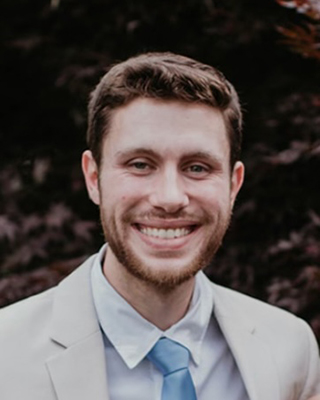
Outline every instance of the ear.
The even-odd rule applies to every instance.
[[[82,154],[82,169],[84,176],[89,197],[95,204],[99,205],[100,203],[99,179],[99,174],[97,165],[94,159],[91,151],[87,150]]]
[[[230,198],[232,207],[233,207],[236,197],[243,183],[244,179],[244,173],[245,169],[243,163],[239,161],[237,161],[234,166],[232,173],[231,181],[231,185]]]

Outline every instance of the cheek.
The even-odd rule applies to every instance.
[[[127,209],[132,207],[138,202],[141,197],[139,191],[140,190],[130,190],[130,188],[123,186],[117,188],[116,183],[110,191],[105,190],[103,198],[106,208],[113,209],[112,213],[113,212],[122,212]]]
[[[145,183],[140,182],[140,180],[124,180],[126,181],[115,183],[116,195],[120,201],[128,203],[130,202],[134,203],[144,198],[150,190],[150,185],[146,185]]]
[[[194,192],[194,197],[206,203],[214,203],[212,204],[218,203],[223,200],[228,198],[229,194],[229,189],[227,186],[220,183],[212,182],[208,182],[202,186],[198,186]]]
[[[125,195],[124,194],[121,198],[121,201],[126,201],[127,200],[127,196]]]
[[[201,188],[199,188],[193,198],[195,204],[200,205],[209,213],[214,212],[218,209],[224,209],[230,206],[230,190],[228,186],[220,184],[209,183],[209,184]]]

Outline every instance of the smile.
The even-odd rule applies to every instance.
[[[139,226],[138,228],[140,232],[147,236],[152,237],[164,239],[173,239],[180,238],[186,236],[192,232],[192,227],[185,228],[187,227],[172,229],[173,228],[167,229],[162,228],[158,229],[153,227],[143,227]]]

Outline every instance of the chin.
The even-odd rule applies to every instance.
[[[193,260],[181,262],[181,259],[168,258],[160,260],[148,259],[150,260],[137,260],[137,258],[131,258],[131,262],[123,264],[123,265],[132,276],[139,280],[163,291],[170,291],[185,282],[193,278],[202,266],[198,260],[193,259]]]

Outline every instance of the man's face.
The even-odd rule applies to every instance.
[[[109,244],[105,266],[106,272],[117,269],[117,275],[121,270],[162,290],[169,290],[192,277],[210,262],[220,244],[228,226],[234,200],[243,180],[243,165],[239,161],[231,172],[229,164],[230,150],[224,120],[219,111],[204,105],[187,104],[179,101],[162,101],[140,98],[115,111],[109,131],[102,148],[102,162],[99,171],[89,151],[85,152],[83,158],[83,167],[90,196],[95,203],[99,204],[102,224],[106,240]]]

